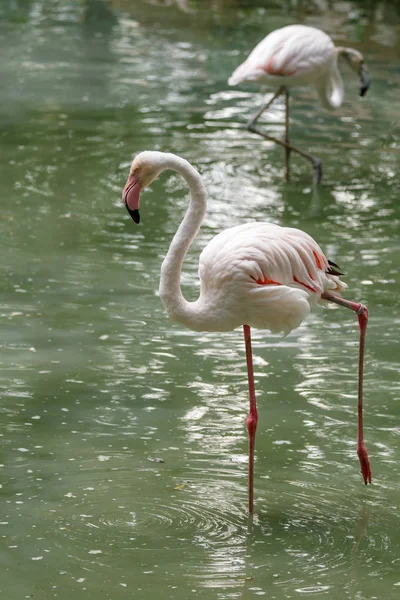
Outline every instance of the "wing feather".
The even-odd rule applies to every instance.
[[[336,276],[328,272],[331,267],[319,246],[309,235],[299,230],[268,223],[251,223],[228,229],[213,238],[201,254],[199,264],[199,271],[201,283],[201,298],[207,314],[212,316],[220,331],[220,324],[224,323],[227,329],[232,329],[244,323],[260,329],[268,329],[275,333],[282,331],[286,333],[299,326],[310,310],[310,305],[320,300],[322,292],[329,289],[339,291],[347,286]]]
[[[226,230],[215,237],[202,252],[199,263],[199,273],[203,289],[226,287],[230,285],[248,285],[253,286],[262,281],[304,289],[319,295],[330,285],[329,280],[337,286],[337,277],[329,273],[331,267],[318,244],[306,233],[298,229],[283,227],[268,223],[251,223]]]

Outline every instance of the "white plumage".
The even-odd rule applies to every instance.
[[[138,155],[132,164],[130,177],[124,191],[124,201],[131,212],[138,211],[140,191],[164,169],[171,169],[180,173],[186,180],[192,193],[188,210],[172,242],[161,269],[160,296],[171,319],[196,331],[228,331],[245,324],[258,328],[286,334],[298,326],[308,314],[311,305],[319,301],[323,292],[344,290],[346,286],[338,277],[330,273],[331,269],[327,260],[317,243],[307,234],[300,230],[269,223],[251,223],[230,228],[215,236],[202,251],[199,262],[200,294],[196,302],[188,302],[183,296],[180,289],[180,278],[184,257],[204,218],[206,207],[206,192],[200,175],[187,161],[173,154],[154,152],[145,152]]]
[[[236,85],[244,81],[266,81],[279,86],[284,85],[291,87],[297,85],[304,85],[324,80],[335,66],[337,61],[337,54],[335,46],[331,38],[322,31],[316,28],[302,25],[291,25],[272,32],[259,42],[247,58],[234,72],[227,82],[231,85]]]
[[[341,291],[347,287],[339,278],[326,272],[330,269],[328,262],[318,244],[307,234],[300,230],[268,223],[251,223],[227,229],[213,238],[201,253],[199,264],[199,273],[201,284],[200,298],[205,305],[211,306],[216,320],[211,329],[219,331],[231,330],[246,323],[252,327],[269,330],[273,333],[282,332],[286,334],[300,325],[303,319],[308,315],[311,305],[319,301],[322,293],[328,291]]]
[[[364,307],[341,298],[340,292],[347,287],[339,278],[334,263],[329,262],[316,242],[307,234],[300,230],[269,223],[251,223],[227,229],[212,239],[201,254],[199,263],[200,295],[196,301],[188,302],[183,296],[180,286],[181,271],[187,250],[197,234],[206,212],[206,192],[201,176],[187,161],[173,154],[157,152],[143,152],[134,159],[122,198],[134,221],[139,222],[140,193],[165,169],[175,170],[185,178],[191,193],[188,209],[172,241],[161,268],[160,296],[170,318],[196,331],[228,331],[243,325],[247,360],[250,400],[250,412],[247,422],[249,436],[249,512],[253,511],[254,446],[257,417],[251,347],[250,326],[286,333],[299,326],[310,310],[310,306],[322,299],[338,303],[354,310],[366,323],[367,313]],[[368,457],[362,438],[362,420],[359,435],[360,459],[364,461],[363,473],[366,480],[370,474]]]
[[[319,182],[322,177],[321,161],[307,152],[289,144],[288,130],[289,118],[289,91],[292,87],[311,85],[315,88],[324,107],[328,109],[338,108],[343,103],[344,91],[343,81],[338,68],[338,61],[341,56],[358,75],[361,83],[360,96],[364,95],[370,86],[370,77],[362,55],[358,50],[345,47],[336,47],[329,36],[318,28],[302,25],[290,25],[272,32],[259,42],[244,62],[236,68],[227,82],[231,85],[236,85],[246,81],[253,81],[266,84],[278,89],[273,98],[250,119],[247,126],[249,130],[286,147],[286,179],[289,179],[289,151],[293,151],[303,156],[313,163],[315,180]],[[276,98],[284,94],[286,98],[285,136],[283,140],[279,140],[255,128],[257,120]]]

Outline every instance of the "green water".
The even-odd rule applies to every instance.
[[[47,599],[241,598],[396,599],[400,591],[399,308],[399,85],[400,16],[387,3],[377,6],[375,21],[342,2],[328,12],[310,11],[311,4],[252,2],[133,2],[4,0],[0,9],[1,296],[0,387],[1,597],[8,600]],[[248,409],[244,349],[240,330],[227,334],[196,334],[168,322],[157,294],[160,264],[187,204],[186,184],[175,174],[165,173],[143,197],[142,224],[136,228],[119,200],[133,154],[142,149],[173,151],[191,160],[203,174],[210,196],[207,218],[184,266],[183,289],[188,298],[196,298],[198,252],[219,230],[251,220],[267,220],[307,230],[346,274],[350,298],[365,302],[370,309],[365,378],[365,434],[373,471],[373,486],[363,486],[356,454],[356,393],[357,321],[348,311],[317,308],[301,327],[284,339],[261,332],[254,333],[255,372],[259,403],[254,521],[246,513],[247,442],[245,420]],[[357,97],[358,84],[345,68],[346,102],[333,115],[320,108],[312,90],[298,91],[292,114],[292,140],[324,159],[324,185],[313,190],[309,164],[293,156],[292,184],[282,182],[282,150],[258,139],[242,127],[265,97],[252,85],[229,88],[226,81],[232,70],[266,32],[294,21],[321,26],[340,43],[346,40],[366,55],[374,83],[364,102]],[[278,101],[269,115],[271,132],[282,135],[283,107]]]

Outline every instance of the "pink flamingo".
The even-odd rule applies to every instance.
[[[362,389],[365,335],[367,326],[368,312],[366,306],[342,298],[340,292],[348,286],[339,279],[340,273],[336,264],[327,260],[317,243],[304,231],[268,223],[249,223],[227,229],[214,237],[202,251],[199,262],[200,296],[195,302],[188,302],[182,294],[180,284],[181,272],[185,256],[191,243],[197,234],[206,212],[206,190],[200,175],[188,161],[171,153],[147,151],[136,156],[132,163],[129,176],[122,195],[123,201],[135,223],[140,221],[139,211],[141,191],[155,180],[163,170],[168,169],[178,172],[186,181],[190,190],[189,207],[173,239],[161,268],[160,296],[169,317],[174,321],[196,331],[229,331],[243,325],[247,362],[250,410],[247,420],[249,440],[248,510],[253,514],[254,450],[258,417],[255,392],[251,343],[251,327],[287,333],[298,327],[310,311],[310,307],[321,300],[330,301],[350,309],[357,313],[360,329],[358,419],[358,454],[365,483],[371,483],[371,473],[369,460],[363,437],[362,408]]]
[[[320,182],[322,177],[322,163],[320,159],[309,153],[294,146],[289,143],[289,89],[296,86],[314,85],[324,107],[331,110],[341,106],[344,95],[343,81],[338,68],[338,60],[341,56],[359,76],[361,81],[360,96],[364,96],[370,85],[370,76],[361,53],[355,49],[335,46],[331,38],[321,30],[303,25],[290,25],[274,31],[265,37],[253,50],[248,57],[233,73],[227,82],[232,86],[245,81],[254,81],[268,84],[278,89],[272,98],[248,121],[247,129],[252,132],[281,145],[285,148],[285,162],[286,180],[289,180],[289,163],[290,151],[294,151],[309,160],[313,164],[315,182]],[[255,125],[260,116],[270,107],[274,100],[284,94],[286,104],[285,131],[284,139],[280,140],[260,131]]]

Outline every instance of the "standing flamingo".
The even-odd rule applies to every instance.
[[[360,328],[358,417],[358,454],[365,483],[371,483],[371,473],[369,460],[363,437],[362,410],[362,388],[365,334],[369,312],[364,305],[346,300],[339,295],[348,286],[339,279],[338,265],[327,260],[317,243],[304,231],[268,223],[250,223],[230,228],[215,236],[203,250],[199,259],[200,297],[194,302],[187,301],[181,292],[180,281],[183,262],[189,247],[197,234],[206,212],[206,190],[201,176],[187,160],[170,153],[147,151],[136,156],[132,163],[129,176],[122,195],[124,204],[136,224],[140,221],[139,211],[141,191],[155,180],[163,170],[168,169],[178,172],[186,181],[191,193],[188,209],[173,239],[161,268],[160,296],[169,317],[174,321],[196,331],[229,331],[243,325],[247,362],[250,410],[247,420],[249,439],[248,512],[253,513],[254,454],[256,429],[258,420],[255,393],[250,328],[269,329],[272,333],[289,332],[298,327],[309,312],[312,305],[323,299],[351,309],[357,314]]]
[[[314,171],[314,179],[318,184],[322,177],[322,163],[320,159],[309,153],[294,146],[289,143],[289,89],[295,86],[314,85],[325,108],[335,109],[341,106],[344,95],[343,81],[338,68],[338,58],[342,56],[359,76],[361,81],[360,96],[364,96],[370,85],[370,76],[361,53],[355,49],[344,47],[336,47],[330,37],[319,29],[303,25],[291,25],[276,30],[267,35],[253,50],[248,57],[233,73],[227,82],[231,85],[236,85],[244,81],[255,81],[268,84],[278,88],[274,95],[247,123],[248,130],[285,147],[285,168],[286,180],[289,181],[289,166],[290,150],[297,153],[311,161]],[[280,95],[285,95],[286,110],[284,139],[280,140],[259,130],[256,126],[257,120]]]

